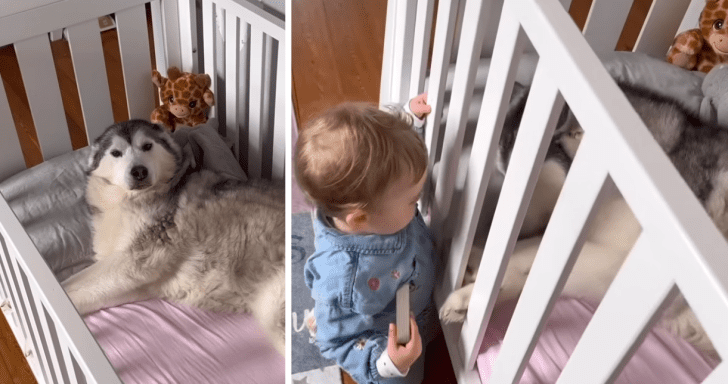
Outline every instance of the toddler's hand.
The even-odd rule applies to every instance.
[[[388,342],[387,353],[394,364],[400,372],[407,372],[412,364],[419,358],[422,352],[422,345],[420,336],[418,331],[418,327],[413,316],[410,316],[410,331],[411,337],[409,342],[405,345],[401,345],[397,343],[397,336],[395,324],[390,323]]]
[[[409,105],[412,112],[416,116],[420,119],[431,112],[431,106],[427,104],[427,93],[424,93],[417,96],[411,100]]]

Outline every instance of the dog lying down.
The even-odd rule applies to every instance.
[[[284,319],[285,303],[285,210],[283,190],[278,186],[228,181],[210,171],[186,173],[188,161],[179,146],[168,133],[158,126],[142,120],[132,120],[110,126],[93,144],[88,171],[86,198],[92,217],[95,263],[64,281],[62,285],[79,312],[83,314],[125,303],[153,298],[161,298],[215,311],[251,313],[260,323],[279,352],[283,355],[285,335]]]
[[[728,130],[700,122],[675,101],[623,83],[621,88],[646,125],[705,208],[722,233],[728,238],[728,223],[725,203],[728,197]],[[498,303],[518,297],[524,285],[541,240],[541,236],[550,216],[583,132],[570,111],[566,107],[561,116],[541,172],[516,245],[506,270],[498,298]],[[641,227],[623,198],[617,194],[602,204],[589,230],[585,243],[562,292],[566,296],[586,299],[593,302],[600,302],[640,233]],[[678,296],[665,312],[663,325],[708,354],[717,355],[706,333],[682,296]],[[463,287],[451,293],[440,310],[440,317],[445,322],[460,322],[464,319],[473,290],[475,278],[483,251],[483,247],[474,247],[471,253]],[[505,173],[527,97],[528,90],[516,84],[499,144],[498,168],[501,173]]]

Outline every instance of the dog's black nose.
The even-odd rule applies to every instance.
[[[148,170],[146,167],[142,166],[134,166],[131,170],[131,174],[135,180],[140,181],[142,181],[146,179],[148,175]]]

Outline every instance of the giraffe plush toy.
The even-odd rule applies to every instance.
[[[185,125],[193,127],[205,123],[207,119],[207,109],[214,104],[214,96],[209,87],[211,83],[210,77],[206,74],[196,74],[181,72],[177,67],[170,67],[167,71],[169,78],[165,78],[157,71],[153,69],[152,82],[159,87],[162,104],[153,111],[150,118],[151,122],[160,124],[173,132],[179,125]]]
[[[728,0],[706,0],[706,4],[700,16],[699,28],[686,31],[678,35],[675,39],[667,57],[668,62],[689,70],[697,70],[707,73],[717,64],[728,62],[728,24],[726,20],[728,8]]]

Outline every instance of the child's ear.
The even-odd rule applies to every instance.
[[[368,214],[364,210],[360,209],[355,209],[347,214],[346,215],[345,220],[347,225],[352,229],[356,231],[363,229],[366,225],[368,221]]]

